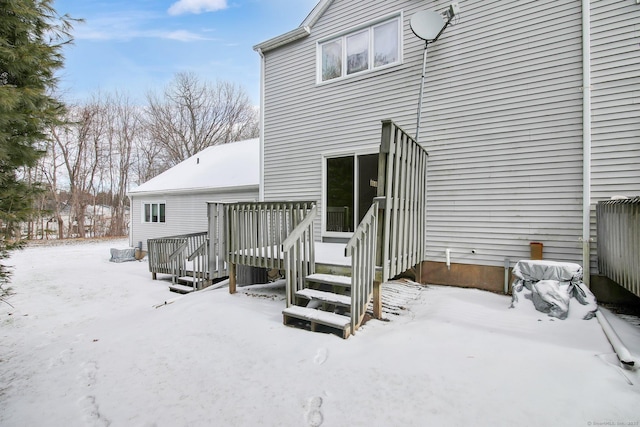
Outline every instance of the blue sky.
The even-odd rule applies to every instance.
[[[59,89],[64,99],[70,102],[81,102],[99,91],[108,92],[118,91],[129,94],[133,101],[143,103],[145,95],[149,90],[160,91],[178,71],[191,71],[207,81],[225,80],[240,84],[245,88],[253,104],[259,105],[260,62],[258,54],[251,48],[256,44],[296,28],[313,8],[318,0],[55,0],[54,6],[60,14],[68,13],[71,17],[84,19],[85,23],[76,23],[73,31],[75,43],[65,48],[65,67],[60,73]]]

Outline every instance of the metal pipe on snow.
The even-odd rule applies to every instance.
[[[596,316],[606,336],[620,361],[625,368],[633,370],[637,369],[636,362],[629,351],[623,343],[602,312],[599,309],[596,313]]]

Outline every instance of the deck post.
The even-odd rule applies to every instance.
[[[382,319],[382,309],[381,286],[381,281],[373,281],[373,310],[374,318],[378,319]]]
[[[152,272],[152,280],[157,280],[157,277],[156,272]]]
[[[229,263],[229,293],[232,294],[236,293],[236,264],[234,263]]]

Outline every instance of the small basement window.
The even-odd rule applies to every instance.
[[[165,223],[166,218],[165,213],[166,209],[166,205],[163,201],[159,203],[144,203],[143,208],[143,222],[148,223]]]

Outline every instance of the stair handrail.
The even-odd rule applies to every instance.
[[[282,251],[284,262],[286,281],[286,305],[288,309],[294,302],[296,292],[305,288],[305,280],[308,275],[315,273],[314,229],[314,222],[317,216],[317,207],[315,204],[304,218],[291,232],[282,243]]]
[[[350,256],[352,272],[351,281],[351,330],[353,334],[361,324],[365,316],[368,304],[373,294],[373,285],[375,278],[377,237],[378,231],[378,202],[374,201],[355,231],[345,248],[345,256]]]
[[[167,236],[156,238],[147,239],[147,247],[149,263],[149,270],[152,274],[154,280],[157,273],[166,274],[173,274],[173,268],[169,262],[170,255],[181,245],[186,241],[190,248],[196,249],[203,241],[207,239],[207,232],[200,232],[187,234]]]
[[[188,247],[188,240],[186,239],[168,258],[168,262],[171,267],[172,273],[172,283],[175,284],[177,283],[177,278],[182,276],[182,273],[186,270],[185,261],[186,257],[184,255]]]
[[[202,289],[207,281],[209,280],[209,268],[208,264],[209,258],[209,240],[207,239],[194,251],[187,257],[187,261],[194,263],[193,270],[194,279],[193,282],[193,291]]]

